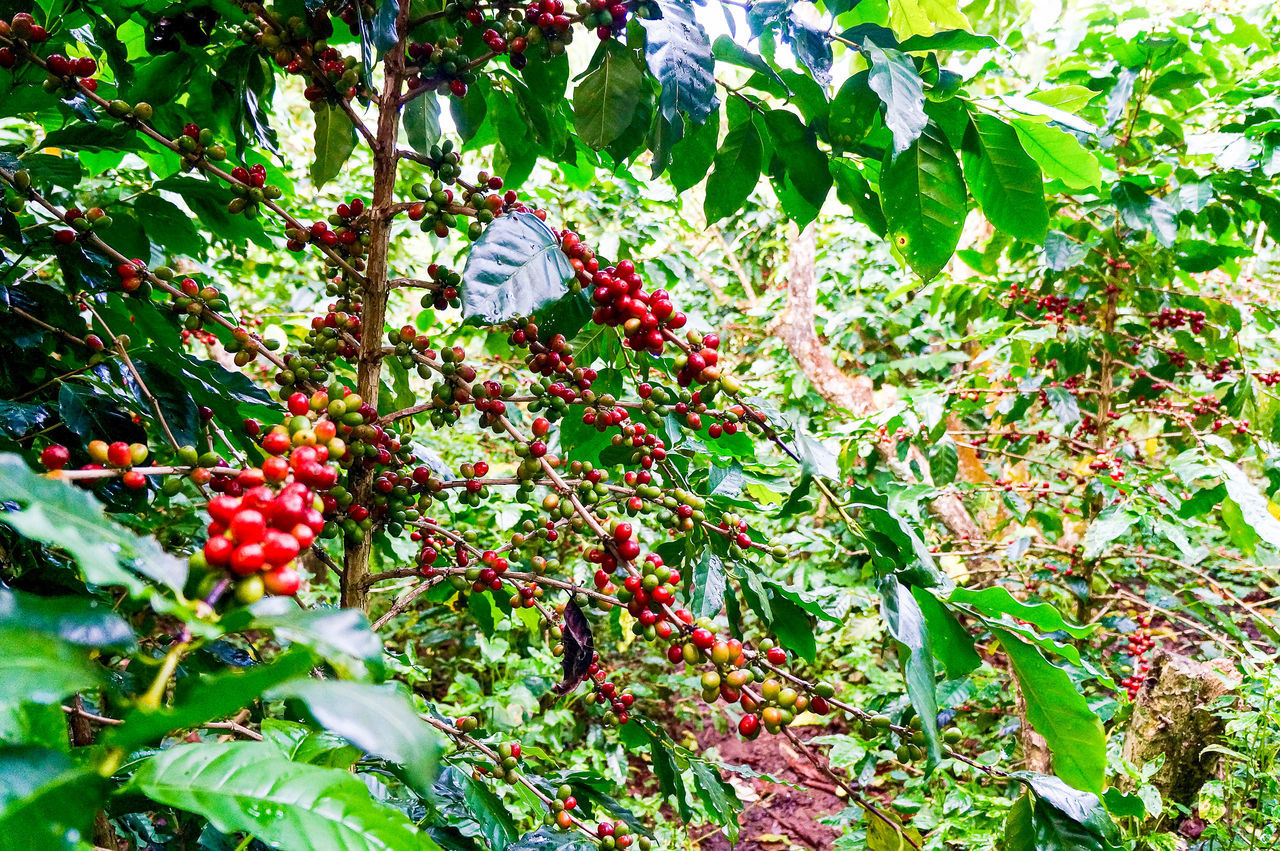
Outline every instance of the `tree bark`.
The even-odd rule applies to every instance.
[[[403,43],[410,4],[402,0],[396,24],[401,43],[386,53],[383,91],[379,99],[378,122],[373,153],[374,177],[370,217],[370,244],[362,294],[361,337],[357,368],[357,391],[364,401],[376,409],[378,401],[386,309],[390,291],[388,280],[388,259],[398,158],[396,143],[399,131],[401,90],[405,75]],[[340,598],[343,607],[369,611],[368,578],[373,534],[367,531],[360,540],[346,543]],[[368,505],[372,491],[373,471],[358,465],[353,471],[350,485],[356,504]]]
[[[872,380],[864,375],[848,375],[836,365],[818,337],[814,324],[816,305],[816,231],[811,223],[793,244],[789,261],[786,311],[771,329],[784,343],[816,391],[831,405],[845,409],[857,416],[865,416],[878,410]],[[959,497],[954,494],[942,494],[928,505],[931,512],[957,539],[981,539],[981,530]],[[877,448],[882,459],[900,477],[908,481],[920,480],[911,466],[898,460],[894,443],[887,439],[879,443]],[[918,467],[927,474],[927,464],[917,450],[914,456]]]
[[[1157,788],[1166,803],[1173,802],[1191,808],[1203,783],[1212,778],[1217,762],[1216,755],[1203,753],[1205,748],[1216,741],[1223,733],[1223,721],[1209,710],[1210,704],[1236,687],[1241,679],[1229,661],[1219,660],[1203,663],[1162,650],[1154,657],[1151,669],[1138,695],[1133,714],[1127,729],[1122,753],[1124,758],[1140,768],[1162,756],[1164,763],[1149,782]],[[1121,774],[1121,787],[1132,791],[1134,784]]]

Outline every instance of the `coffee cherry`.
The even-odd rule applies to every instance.
[[[63,469],[69,462],[70,458],[69,450],[64,446],[60,445],[50,445],[43,450],[40,456],[40,462],[47,469],[51,471]]]

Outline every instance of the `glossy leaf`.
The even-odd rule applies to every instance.
[[[690,609],[696,617],[716,617],[723,607],[727,584],[727,577],[721,559],[708,545],[703,551],[701,557],[693,566],[690,578]]]
[[[882,580],[879,587],[881,598],[881,616],[889,633],[897,643],[899,658],[911,703],[920,719],[928,750],[930,765],[934,764],[941,758],[940,741],[937,723],[938,706],[934,658],[928,624],[920,607],[908,588],[902,585],[895,576],[890,575]]]
[[[153,539],[137,537],[107,518],[100,503],[88,494],[68,483],[34,474],[18,455],[0,455],[0,501],[16,503],[18,509],[0,513],[0,521],[27,537],[64,550],[78,562],[89,582],[104,585],[121,585],[140,596],[150,591],[139,577],[152,579],[172,589],[180,589],[186,577],[186,565],[164,552]]]
[[[957,246],[966,213],[967,201],[963,175],[954,152],[940,128],[931,123],[902,154],[887,159],[881,171],[880,187],[881,199],[890,238],[914,271],[926,280],[932,279],[944,268]]]
[[[45,633],[68,643],[85,647],[129,649],[136,643],[133,628],[124,620],[98,601],[72,596],[44,597],[0,588],[0,625]]]
[[[239,621],[233,619],[224,623],[229,630],[237,631],[245,629],[272,630],[277,638],[309,648],[340,672],[351,678],[380,677],[384,668],[382,642],[372,630],[364,614],[355,610],[326,608],[299,610],[289,601],[274,598],[259,605],[254,614]],[[286,602],[289,608],[281,612],[277,602]]]
[[[441,136],[440,115],[440,106],[434,91],[417,96],[407,104],[404,110],[403,119],[406,135],[410,146],[421,155],[428,156],[432,147],[438,142]]]
[[[1033,728],[1045,738],[1053,757],[1053,767],[1059,778],[1078,789],[1096,794],[1101,793],[1106,765],[1106,739],[1101,722],[1064,670],[1048,662],[1039,650],[1015,637],[1008,631],[996,628],[994,632],[1005,651],[1020,687],[1027,707],[1027,719]]]
[[[1032,157],[1048,177],[1057,178],[1072,189],[1084,189],[1098,186],[1101,182],[1101,172],[1097,159],[1078,142],[1076,137],[1059,127],[1025,119],[1014,119],[1012,125],[1024,150]]]
[[[185,745],[157,753],[145,760],[135,773],[129,787],[159,803],[200,814],[225,833],[246,832],[270,844],[287,848],[321,847],[376,851],[403,851],[407,849],[436,849],[435,843],[417,831],[401,812],[374,801],[364,783],[346,772],[298,764],[283,758],[271,744],[239,742]]]
[[[302,701],[316,722],[371,754],[403,766],[410,784],[415,788],[425,791],[435,779],[435,767],[442,746],[439,733],[419,717],[407,695],[396,687],[329,680],[297,679],[274,688],[270,696],[275,698],[288,697]]]
[[[971,115],[962,156],[965,178],[972,193],[988,220],[999,229],[1017,238],[1038,244],[1044,241],[1048,225],[1048,213],[1045,201],[1041,171],[1034,160],[1024,151],[1014,129],[995,116],[975,112]]]
[[[608,146],[628,128],[641,96],[643,77],[632,52],[617,41],[612,39],[601,44],[593,61],[593,67],[575,88],[573,97],[574,125],[581,141],[593,148],[599,149]]]
[[[356,130],[348,116],[339,107],[325,104],[313,113],[315,119],[314,158],[310,171],[311,180],[316,187],[320,188],[337,176],[354,150],[357,142]]]
[[[884,119],[893,136],[893,150],[895,155],[900,155],[920,136],[929,121],[923,109],[924,101],[923,83],[911,58],[893,48],[882,48],[870,39],[864,39],[863,49],[870,65],[866,84],[878,95],[884,106]]]
[[[731,128],[715,157],[713,169],[707,181],[704,211],[708,223],[713,223],[739,210],[754,189],[759,177],[763,155],[760,136],[753,121],[748,119]]]
[[[539,217],[527,212],[514,212],[495,219],[473,246],[462,274],[463,316],[490,324],[505,322],[517,316],[530,316],[540,309],[557,301],[568,292],[566,284],[575,275],[568,259],[560,249],[558,237]]]
[[[662,17],[640,20],[646,34],[645,56],[650,71],[662,86],[658,101],[659,112],[671,122],[678,112],[687,115],[695,124],[705,121],[718,102],[715,93],[714,62],[709,38],[694,17],[692,7],[683,0],[655,0]]]

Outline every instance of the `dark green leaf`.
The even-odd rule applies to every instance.
[[[84,837],[90,836],[95,810],[99,809],[106,794],[107,780],[89,767],[74,767],[69,757],[60,752],[38,747],[0,748],[0,775],[6,779],[0,785],[0,847],[10,851],[71,851],[85,847]]]
[[[541,308],[558,300],[568,292],[566,284],[575,275],[568,259],[560,249],[557,235],[535,215],[525,212],[515,212],[494,220],[472,248],[463,272],[463,316],[469,319],[477,319],[489,324],[501,323],[518,316],[530,316]]]
[[[716,152],[720,126],[718,110],[703,123],[692,128],[671,150],[671,162],[668,171],[673,187],[677,193],[681,193],[701,182],[709,174]]]
[[[882,205],[892,241],[914,271],[927,281],[941,271],[953,254],[961,233],[966,212],[966,192],[962,173],[954,152],[939,127],[931,123],[901,155],[887,159],[881,171],[880,188]]]
[[[873,125],[879,113],[880,97],[869,85],[869,72],[859,71],[851,76],[844,82],[831,102],[827,127],[827,133],[835,150],[853,150],[860,144]]]
[[[320,108],[313,113],[315,119],[314,158],[310,171],[311,181],[318,189],[338,175],[354,150],[357,142],[356,130],[347,114],[339,107],[322,102]]]
[[[718,103],[715,93],[714,63],[710,40],[694,17],[692,6],[685,0],[655,0],[662,17],[640,21],[646,32],[645,56],[650,70],[661,86],[658,104],[660,113],[671,122],[678,112],[686,114],[695,123],[704,122]]]
[[[430,91],[416,97],[406,105],[403,116],[406,134],[409,144],[420,154],[428,156],[432,147],[439,141],[441,135],[440,118],[440,109],[435,91]]]
[[[398,851],[409,849],[436,849],[436,844],[418,832],[401,812],[375,802],[363,782],[344,771],[299,764],[283,758],[275,747],[264,743],[236,742],[186,745],[161,752],[145,760],[134,775],[129,787],[158,803],[201,814],[223,833],[246,832],[276,847]]]
[[[956,619],[954,615],[927,589],[912,587],[911,593],[918,605],[925,620],[931,649],[936,659],[942,663],[945,679],[959,679],[978,667],[982,661],[975,650],[973,638]]]
[[[61,597],[44,597],[0,588],[0,623],[7,627],[26,629],[54,636],[68,643],[86,647],[128,649],[134,645],[134,632],[128,623],[95,600],[69,596]]]
[[[730,130],[715,157],[713,170],[707,181],[704,211],[708,223],[713,223],[738,211],[746,201],[755,187],[761,170],[763,152],[759,133],[750,117]]]
[[[601,43],[592,62],[593,68],[578,84],[573,94],[574,123],[580,139],[590,147],[598,149],[608,146],[629,127],[641,95],[643,77],[632,52],[616,40],[611,39]]]
[[[1124,222],[1128,227],[1151,232],[1163,246],[1171,246],[1176,238],[1178,229],[1174,211],[1163,199],[1153,197],[1134,184],[1128,181],[1121,181],[1113,186],[1111,196]]]
[[[360,612],[348,609],[318,608],[304,611],[294,608],[291,601],[287,601],[292,611],[278,612],[264,611],[261,603],[255,616],[246,615],[241,622],[224,620],[224,626],[230,631],[271,629],[280,638],[308,648],[316,653],[341,672],[353,678],[380,677],[384,669],[382,641],[372,630],[366,617]],[[274,607],[277,599],[264,601]]]
[[[935,486],[945,486],[954,482],[959,469],[958,453],[954,440],[946,439],[936,444],[929,456],[930,475]]]
[[[972,193],[988,220],[996,227],[1014,237],[1038,244],[1044,240],[1048,225],[1048,214],[1045,202],[1041,172],[1035,161],[1024,151],[1014,129],[995,116],[975,111],[972,115],[962,154],[965,177]]]

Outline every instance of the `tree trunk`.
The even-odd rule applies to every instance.
[[[814,226],[810,223],[793,244],[789,261],[786,311],[774,325],[773,331],[785,344],[816,391],[831,405],[845,409],[857,416],[865,416],[877,410],[872,381],[865,375],[848,375],[835,364],[818,337],[814,324],[817,282],[815,267],[816,237]],[[929,509],[955,537],[963,539],[980,539],[981,531],[957,494],[943,494],[930,503]],[[894,441],[885,440],[877,446],[881,458],[902,479],[916,482],[918,478],[910,464],[898,461]],[[913,457],[927,478],[927,464],[917,450]]]
[[[1163,756],[1164,762],[1149,782],[1157,788],[1166,803],[1176,803],[1191,808],[1203,783],[1212,778],[1217,762],[1216,755],[1203,753],[1204,749],[1218,739],[1223,731],[1223,721],[1209,711],[1210,704],[1236,687],[1241,679],[1227,659],[1203,663],[1162,650],[1154,658],[1150,672],[1139,693],[1123,746],[1123,757],[1139,768]],[[1131,791],[1134,784],[1121,774],[1121,787]]]
[[[388,277],[388,259],[398,158],[396,146],[400,122],[402,86],[405,75],[403,45],[398,43],[386,56],[383,92],[379,99],[378,122],[373,156],[374,178],[370,216],[370,242],[362,298],[361,335],[357,371],[357,391],[364,401],[376,409],[378,403],[386,308],[390,292]],[[348,541],[345,547],[340,603],[343,607],[369,611],[369,591],[367,584],[372,546],[372,533],[367,531],[359,541]],[[360,465],[353,470],[350,487],[357,504],[368,504],[372,493],[373,471]],[[401,2],[395,29],[402,43],[406,29],[409,3]]]

